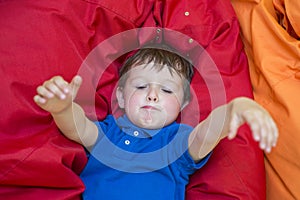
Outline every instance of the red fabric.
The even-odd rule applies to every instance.
[[[216,63],[226,90],[225,102],[240,95],[252,97],[248,73],[247,63],[239,35],[239,25],[229,2],[221,0],[215,1],[204,0],[200,1],[179,1],[175,0],[155,1],[132,0],[128,1],[79,0],[75,1],[67,0],[38,1],[34,0],[2,0],[0,4],[0,65],[1,75],[0,134],[0,196],[4,199],[72,199],[79,199],[84,187],[78,176],[87,161],[84,150],[81,146],[65,139],[56,127],[50,115],[36,106],[32,100],[37,86],[50,77],[58,74],[70,79],[83,68],[85,73],[100,75],[104,70],[100,67],[96,68],[83,67],[82,63],[96,46],[106,39],[120,32],[140,27],[162,27],[178,31],[187,35],[182,41],[172,40],[172,34],[168,32],[146,32],[140,41],[120,40],[116,46],[112,45],[104,52],[107,57],[117,55],[120,48],[134,41],[137,46],[149,41],[159,42],[163,40],[195,59],[195,43],[185,39],[190,37],[202,45]],[[252,139],[248,127],[244,126],[240,131],[237,139],[230,141],[224,140],[216,149],[208,164],[191,177],[191,181],[187,188],[187,200],[206,199],[265,199],[265,177],[262,153]],[[100,80],[94,79],[85,80],[77,100],[84,108],[88,116],[102,119],[113,110],[111,95],[118,77],[117,70],[126,56],[122,56],[107,69]],[[195,92],[191,106],[187,107],[183,119],[188,122],[192,119],[203,120],[213,108],[222,102],[219,86],[208,84],[206,77],[197,72],[191,84]],[[214,73],[205,61],[196,65],[199,72]],[[193,107],[198,99],[200,102],[198,108]],[[194,110],[200,110],[201,115],[197,116]],[[93,58],[88,61],[96,62]],[[184,15],[187,10],[189,15]],[[96,90],[97,95],[92,94]]]

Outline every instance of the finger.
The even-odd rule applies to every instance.
[[[268,134],[270,130],[269,131],[267,120],[264,113],[260,112],[256,112],[253,114],[249,115],[247,121],[250,126],[253,136],[254,140],[258,142],[259,142],[259,147],[263,150],[265,150],[267,148],[268,144]]]
[[[33,99],[34,99],[34,101],[39,105],[44,104],[48,101],[46,99],[38,95],[35,95]]]
[[[270,153],[273,146],[274,147],[276,145],[277,141],[278,134],[277,127],[275,123],[271,117],[268,113],[263,113],[263,115],[259,121],[260,121],[262,128],[261,138],[260,143],[260,147],[265,150],[266,153]]]
[[[38,95],[42,96],[40,97],[49,98],[53,98],[54,96],[54,95],[51,91],[47,90],[47,88],[43,86],[38,86],[37,91]]]
[[[259,141],[261,140],[260,128],[261,126],[259,122],[259,116],[255,116],[255,114],[253,112],[247,111],[245,112],[244,112],[243,116],[245,119],[245,120],[249,126],[251,130],[252,134],[254,140],[258,142]]]
[[[274,140],[272,142],[272,146],[275,147],[277,143],[279,135],[278,129],[276,124],[272,118],[271,123],[271,124],[273,131],[272,131],[274,138]]]
[[[275,130],[273,124],[273,120],[270,118],[267,119],[268,124],[267,122],[268,133],[267,142],[266,153],[270,153],[274,143],[275,140],[276,142],[276,137],[274,132]]]
[[[57,76],[52,79],[52,80],[59,89],[65,93],[68,93],[69,91],[69,86],[68,82],[64,80],[61,76]]]
[[[252,123],[247,122],[251,130],[253,138],[256,142],[260,142],[262,140],[262,136],[261,132],[262,132],[260,125],[257,122],[253,121],[252,122]]]
[[[266,151],[268,148],[268,138],[269,134],[268,129],[266,126],[266,124],[262,125],[261,124],[260,133],[260,140],[259,145],[261,149]]]
[[[62,89],[61,90],[57,84],[56,86],[55,79],[50,79],[52,80],[46,81],[43,85],[43,87],[47,89],[50,92],[57,97],[61,99],[65,99],[66,97],[66,95]]]
[[[82,83],[82,79],[79,75],[75,75],[70,84],[72,90],[73,98],[73,99],[75,98]]]
[[[268,136],[267,146],[265,150],[267,152],[265,153],[270,153],[273,146],[274,147],[275,147],[277,142],[278,136],[278,132],[277,127],[274,121],[270,118],[268,122],[269,129]]]
[[[271,151],[272,146],[272,142],[274,138],[273,135],[273,129],[271,123],[271,117],[266,113],[260,113],[257,118],[260,128],[260,138],[259,145],[261,149],[268,153]]]
[[[246,120],[248,124],[250,127],[254,140],[258,142],[259,144],[260,149],[264,150],[265,151],[269,151],[270,149],[268,141],[269,137],[269,131],[270,131],[267,125],[266,119],[263,118],[264,114],[262,113],[251,113],[249,112],[246,116]]]

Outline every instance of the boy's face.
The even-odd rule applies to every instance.
[[[147,65],[140,65],[132,68],[128,73],[128,77],[125,84],[122,88],[119,87],[117,91],[117,98],[120,107],[125,109],[125,112],[132,123],[140,127],[148,129],[156,129],[161,128],[175,121],[181,109],[188,102],[183,102],[184,96],[184,91],[183,87],[184,81],[175,71],[171,74],[167,67],[163,67],[159,72],[154,66],[153,68],[154,62]]]

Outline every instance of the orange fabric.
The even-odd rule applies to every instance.
[[[244,42],[249,61],[251,80],[253,85],[255,100],[268,109],[277,122],[280,134],[278,143],[275,149],[269,154],[265,155],[266,174],[267,186],[267,199],[271,200],[294,199],[300,199],[300,148],[299,144],[300,138],[300,114],[298,105],[300,101],[300,43],[299,39],[300,33],[300,1],[294,0],[231,0],[240,22]]]

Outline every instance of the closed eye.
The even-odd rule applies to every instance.
[[[162,91],[166,93],[171,94],[173,93],[173,91],[169,89],[162,89]]]
[[[143,86],[136,86],[136,88],[140,90],[140,89],[144,89],[148,86],[145,85],[141,85]]]

